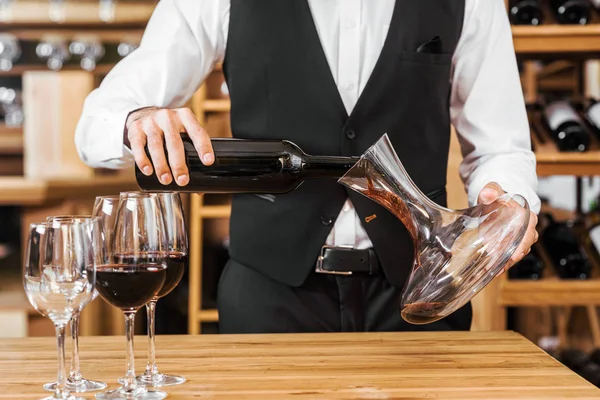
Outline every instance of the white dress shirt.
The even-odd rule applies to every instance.
[[[223,61],[228,33],[230,0],[162,0],[158,4],[148,25],[139,48],[119,63],[87,99],[75,136],[77,148],[82,159],[90,166],[110,168],[130,167],[134,163],[130,150],[123,145],[123,129],[129,111],[148,106],[181,107],[193,95],[216,64]],[[508,192],[521,194],[526,198],[534,212],[539,212],[540,201],[535,191],[537,183],[535,157],[531,151],[529,129],[509,24],[503,0],[467,0],[463,30],[453,58],[450,114],[452,123],[457,130],[464,158],[459,171],[467,189],[470,204],[474,204],[480,191],[487,182],[496,181]],[[308,0],[325,54],[345,107],[350,114],[367,82],[382,49],[391,20],[395,0],[379,0],[375,3],[368,0]],[[327,244],[367,248],[372,246],[349,199],[341,211],[327,240]]]

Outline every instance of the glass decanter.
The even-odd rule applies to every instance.
[[[488,205],[482,204],[463,210],[453,210],[439,206],[427,197],[409,177],[392,146],[388,136],[384,134],[338,182],[383,206],[401,221],[409,232],[414,244],[414,261],[411,273],[403,289],[400,304],[402,318],[411,324],[426,324],[442,319],[466,304],[495,277],[502,271],[525,235],[529,220],[529,207],[525,199],[518,195],[505,194]]]

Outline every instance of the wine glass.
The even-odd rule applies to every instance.
[[[167,295],[179,284],[185,271],[188,259],[188,244],[184,214],[180,195],[175,192],[157,192],[156,195],[162,210],[167,240],[167,257],[166,262],[167,266],[166,279],[162,288],[156,296],[146,305],[147,311],[148,337],[149,342],[147,367],[144,374],[138,376],[138,382],[146,386],[156,387],[169,386],[182,384],[186,381],[184,377],[159,373],[155,356],[155,312],[158,299]]]
[[[52,321],[56,329],[58,353],[58,377],[54,395],[43,399],[48,400],[54,399],[83,400],[82,398],[71,396],[66,380],[65,345],[65,327],[76,312],[80,310],[92,300],[96,274],[95,249],[98,248],[99,228],[96,220],[79,220],[77,221],[55,221],[30,225],[24,262],[24,286],[27,297],[34,308]]]
[[[70,322],[72,345],[72,354],[70,372],[66,382],[67,388],[71,391],[80,393],[105,389],[107,385],[106,383],[87,379],[82,376],[80,369],[79,344],[78,340],[79,336],[80,316],[81,310],[75,310]],[[91,221],[93,218],[89,216],[52,216],[47,218],[47,222],[51,223],[55,221],[60,222],[83,222],[87,220]],[[44,388],[49,391],[56,391],[57,382],[45,384]],[[92,294],[92,301],[99,295],[95,289]]]
[[[127,348],[127,368],[123,385],[116,389],[96,394],[98,400],[115,399],[142,399],[147,400],[162,399],[166,397],[166,393],[159,391],[151,391],[136,382],[134,362],[134,321],[136,312],[159,293],[164,283],[166,276],[166,250],[167,244],[161,208],[156,196],[151,194],[137,193],[121,193],[114,227],[110,224],[101,225],[104,235],[100,253],[101,263],[97,268],[97,280],[96,287],[101,297],[110,304],[122,310],[125,315]]]

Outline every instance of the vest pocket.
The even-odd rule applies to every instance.
[[[419,63],[430,64],[437,64],[446,65],[450,64],[452,60],[453,54],[449,53],[438,54],[432,53],[425,53],[404,51],[401,55],[401,60],[403,61]]]

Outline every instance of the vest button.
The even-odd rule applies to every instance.
[[[345,132],[346,137],[351,140],[355,138],[356,136],[356,134],[354,130],[350,129]]]
[[[333,223],[333,219],[329,216],[321,216],[321,222],[323,225],[328,226],[332,224]]]

